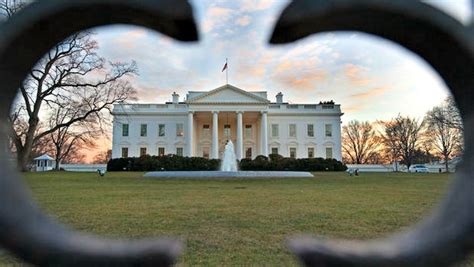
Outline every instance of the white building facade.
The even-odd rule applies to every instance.
[[[184,102],[179,102],[179,95],[173,93],[173,101],[165,104],[122,104],[114,106],[112,158],[131,157],[138,157],[142,155],[166,155],[170,154],[221,159],[227,139],[234,143],[237,159],[254,158],[259,155],[279,154],[285,157],[304,158],[316,157],[341,159],[341,118],[343,114],[339,105],[332,103],[308,104],[290,104],[283,101],[283,95],[279,92],[275,102],[268,101],[267,92],[249,92],[228,84],[210,91],[189,91]]]

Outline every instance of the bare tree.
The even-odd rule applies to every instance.
[[[105,111],[110,111],[114,104],[133,99],[136,91],[124,78],[129,75],[137,74],[136,63],[109,63],[107,68],[104,59],[97,55],[98,45],[92,38],[92,32],[82,32],[73,35],[55,46],[30,72],[20,89],[20,95],[10,119],[12,125],[11,136],[17,156],[18,165],[22,170],[26,170],[26,166],[29,161],[32,148],[39,140],[64,128],[69,128],[86,121],[92,122],[101,125],[106,122]],[[42,128],[39,132],[41,118],[50,111],[59,109],[67,115],[61,123]],[[20,129],[16,126],[21,122],[25,125]]]
[[[426,161],[422,163],[430,162],[428,163],[433,163],[433,161],[439,161],[440,158],[433,154],[434,147],[433,145],[431,133],[430,134],[429,130],[426,130],[422,132],[422,134],[420,142],[420,150],[426,157]]]
[[[97,154],[94,158],[93,163],[96,164],[105,164],[109,162],[109,161],[112,157],[112,150],[108,149],[109,150],[103,151]]]
[[[51,134],[51,141],[53,145],[53,156],[55,160],[55,170],[60,170],[60,164],[64,162],[64,161],[69,162],[78,159],[78,155],[80,149],[94,147],[95,143],[88,132],[69,132],[69,127],[64,127]]]
[[[21,9],[26,5],[26,1],[20,0],[1,0],[0,3],[0,16],[6,18],[4,19],[8,19]]]
[[[60,164],[65,160],[71,160],[71,158],[77,159],[77,155],[81,149],[95,147],[95,143],[94,141],[97,136],[98,131],[95,130],[95,120],[89,119],[67,126],[59,128],[55,131],[51,133],[46,137],[51,143],[53,157],[55,158],[55,169],[60,170]],[[50,114],[48,120],[49,128],[51,129],[58,125],[63,124],[72,117],[74,117],[75,109],[75,105],[67,106],[69,105],[58,105]]]
[[[435,107],[427,113],[426,118],[428,129],[427,129],[433,146],[436,152],[441,155],[445,164],[446,172],[449,172],[449,161],[454,153],[458,150],[462,143],[462,133],[459,128],[460,127],[453,124],[454,119],[452,117],[452,112],[451,107],[447,101],[445,104]]]
[[[87,163],[86,155],[83,153],[81,153],[81,150],[71,150],[70,152],[63,157],[61,164],[82,164]]]
[[[375,154],[377,154],[377,150],[379,146],[379,139],[376,134],[372,126],[369,122],[361,122],[354,120],[349,122],[347,126],[343,126],[343,143],[342,145],[343,151],[346,156],[352,164],[367,164],[370,160],[375,158]]]
[[[395,123],[392,119],[392,121],[379,121],[379,124],[382,126],[383,130],[380,134],[381,140],[383,145],[383,149],[384,155],[387,161],[391,163],[398,162],[400,158],[401,152],[400,147],[398,144]],[[396,170],[394,171],[398,171],[398,164],[395,164]]]
[[[465,132],[464,131],[464,127],[459,109],[458,109],[454,99],[451,95],[445,101],[443,105],[445,109],[446,115],[446,122],[450,128],[458,129],[457,130],[461,133]]]
[[[423,122],[417,120],[409,117],[405,117],[398,115],[397,117],[388,122],[380,122],[383,127],[383,131],[381,134],[385,150],[392,161],[401,160],[409,168],[413,163],[414,156],[420,142],[420,139],[423,126]]]

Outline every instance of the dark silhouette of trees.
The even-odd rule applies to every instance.
[[[3,18],[8,19],[21,9],[26,5],[26,1],[18,0],[1,0],[0,3],[0,17],[5,17]]]
[[[374,163],[373,161],[378,159],[378,149],[380,144],[380,140],[372,126],[369,122],[361,122],[354,120],[349,122],[347,126],[343,126],[342,143],[342,148],[346,159],[350,161],[347,163],[358,164],[363,164]]]
[[[445,164],[446,172],[449,172],[449,161],[454,154],[460,154],[460,149],[462,146],[462,122],[458,116],[459,113],[455,112],[455,105],[453,109],[454,102],[450,102],[449,99],[441,105],[434,108],[426,114],[425,120],[427,123],[427,136],[429,136],[429,140],[432,144],[434,149],[443,160]]]
[[[20,93],[9,118],[11,125],[11,142],[14,147],[13,151],[17,157],[18,165],[21,170],[27,170],[27,166],[31,159],[31,153],[33,149],[42,139],[54,136],[59,137],[76,136],[77,140],[84,138],[67,132],[85,123],[99,128],[106,123],[106,112],[111,110],[114,104],[133,99],[136,91],[127,80],[126,76],[137,75],[137,68],[135,62],[126,63],[120,62],[108,62],[97,54],[98,44],[92,37],[92,33],[87,31],[74,34],[58,44],[32,69],[19,89]],[[2,0],[0,8],[9,18],[24,5],[25,1]],[[59,113],[64,115],[64,119],[54,124],[42,122],[51,113]],[[62,138],[55,138],[56,143]]]
[[[399,160],[409,168],[413,164],[415,153],[420,143],[423,126],[423,123],[413,118],[398,115],[397,117],[387,122],[381,122],[383,129],[381,133],[382,141],[384,145],[384,149],[392,162]]]
[[[103,151],[99,153],[95,156],[93,162],[91,163],[98,164],[105,164],[109,162],[109,161],[112,157],[112,150],[108,149],[108,150]]]

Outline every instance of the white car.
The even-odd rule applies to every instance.
[[[428,168],[424,165],[414,165],[410,166],[409,170],[410,172],[421,173],[428,173]]]

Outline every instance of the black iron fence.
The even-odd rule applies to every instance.
[[[446,266],[462,260],[474,247],[474,115],[474,24],[464,25],[437,9],[415,0],[295,0],[283,12],[276,25],[270,42],[274,44],[291,42],[318,32],[347,30],[364,32],[386,38],[402,45],[421,56],[439,72],[452,92],[462,114],[465,130],[465,154],[456,174],[456,179],[436,211],[420,223],[409,230],[386,239],[365,242],[322,240],[306,237],[295,238],[289,241],[289,247],[305,264],[315,266]],[[0,27],[0,151],[2,155],[0,159],[0,245],[24,260],[36,265],[91,265],[156,266],[173,264],[183,248],[180,241],[167,238],[156,240],[128,241],[122,240],[107,240],[75,232],[57,223],[41,212],[27,192],[20,176],[11,165],[7,156],[7,118],[13,100],[21,83],[33,65],[56,44],[75,32],[102,25],[121,23],[138,25],[153,29],[181,41],[196,41],[198,36],[191,8],[185,0],[40,0],[25,8]]]

